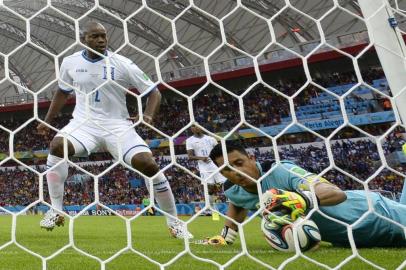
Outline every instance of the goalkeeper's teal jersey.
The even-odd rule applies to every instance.
[[[322,213],[347,224],[353,224],[363,218],[361,222],[353,226],[353,235],[357,247],[380,246],[406,246],[406,241],[402,228],[376,215],[377,214],[390,219],[400,224],[406,225],[406,206],[386,198],[379,194],[362,190],[353,190],[349,191],[345,191],[347,197],[346,201],[334,206],[327,206],[319,207]],[[313,181],[328,181],[320,178],[316,179],[314,174],[308,172],[289,161],[282,161],[281,164],[274,163],[272,172],[261,181],[262,192],[274,188],[290,191],[294,191],[298,189],[305,190],[309,188],[309,183]],[[347,229],[345,225],[336,222],[317,212],[310,217],[318,225],[323,241],[330,242],[338,246],[348,246],[349,244]],[[240,186],[233,185],[224,191],[228,199],[236,206],[251,210],[257,210],[256,206],[259,202],[258,195],[248,192]],[[369,210],[367,197],[369,197],[373,208],[376,214],[370,213],[364,217],[364,214]],[[262,166],[257,162],[257,166],[263,176]]]

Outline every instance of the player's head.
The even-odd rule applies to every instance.
[[[86,23],[82,30],[81,38],[83,43],[99,53],[104,54],[107,47],[107,35],[106,30],[103,25],[99,23],[94,21],[91,21]]]
[[[203,133],[201,129],[197,126],[193,125],[192,127],[191,125],[191,130],[193,134],[193,135],[197,136],[201,136]]]
[[[258,179],[260,177],[260,173],[256,165],[255,158],[249,155],[246,151],[240,144],[230,141],[226,141],[226,147],[229,165],[238,170],[246,174],[254,179]],[[250,179],[243,175],[227,167],[223,168],[220,173],[225,176],[231,182],[247,189],[252,189],[256,190],[256,183]],[[218,166],[222,166],[224,163],[224,159],[221,144],[217,144],[212,150],[210,154],[210,159]]]

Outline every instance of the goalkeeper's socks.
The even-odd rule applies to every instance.
[[[166,213],[170,214],[175,217],[177,217],[177,212],[176,208],[175,201],[171,188],[167,179],[163,173],[159,173],[153,180],[154,195],[157,202],[161,210],[165,211]],[[173,224],[176,220],[177,219],[167,216],[166,217],[168,226],[169,225]]]
[[[52,206],[56,209],[62,211],[63,203],[64,183],[67,178],[68,174],[68,163],[65,161],[60,164],[49,171],[46,176],[47,180],[49,193],[51,201]],[[59,157],[49,154],[47,160],[47,169],[48,169],[54,166],[63,159]]]

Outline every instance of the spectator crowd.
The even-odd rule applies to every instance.
[[[343,171],[351,175],[351,177],[336,169],[329,170],[322,176],[324,177],[344,190],[363,189],[363,184],[381,165],[376,145],[368,138],[339,140],[331,144],[335,164]],[[100,201],[104,204],[108,205],[115,204],[140,204],[142,199],[148,196],[148,191],[142,179],[136,172],[118,165],[97,179]],[[27,205],[38,199],[39,182],[38,175],[26,169],[16,167],[0,170],[0,206]],[[70,166],[68,179],[65,185],[65,205],[85,205],[94,201],[94,177],[89,174],[98,175],[112,165],[111,161],[79,163],[81,168],[91,174],[84,173],[74,166]],[[312,145],[300,145],[281,146],[279,150],[280,158],[292,160],[307,170],[316,173],[322,173],[330,164],[326,148]],[[179,166],[172,166],[164,172],[170,182],[177,203],[184,203],[204,201],[204,188],[199,179],[189,174]],[[402,191],[403,179],[400,175],[384,168],[378,175],[369,180],[368,185],[369,189],[391,192],[396,196]],[[383,145],[385,156],[400,150],[402,145],[406,142],[404,138],[404,133],[394,133]],[[250,152],[254,154],[258,160],[273,159],[274,155],[272,150],[259,151],[259,149],[249,148]],[[189,162],[186,156],[178,156],[177,164],[190,170],[197,175],[196,164]],[[156,159],[162,169],[171,162],[169,157],[157,157]],[[225,202],[224,194],[220,191],[216,194],[218,202]],[[405,166],[395,166],[394,169],[401,173],[406,173]],[[140,180],[141,185],[132,185],[130,181],[135,179]],[[37,165],[31,167],[42,172],[45,167]],[[46,181],[44,181],[44,192],[46,200],[48,200]]]
[[[281,124],[284,120],[289,121],[291,114],[289,103],[287,99],[281,95],[292,96],[303,87],[303,82],[285,82],[281,81],[274,87],[279,93],[262,84],[257,85],[243,96],[244,115],[247,122],[257,127],[263,127]],[[216,87],[210,86],[193,98],[193,110],[195,121],[211,132],[217,133],[229,131],[237,125],[241,119],[238,99]],[[153,124],[159,131],[171,136],[187,125],[190,121],[187,99],[166,90],[163,94],[162,104]],[[54,130],[45,138],[36,133],[36,127],[39,122],[28,117],[16,117],[12,114],[8,114],[0,120],[0,125],[11,130],[24,126],[14,134],[14,151],[42,150],[48,148],[50,141],[55,134]],[[304,88],[294,99],[295,108],[297,116],[301,106],[313,106],[320,105],[320,102],[324,102],[326,106],[312,112],[320,114],[321,119],[327,119],[334,116],[327,116],[323,114],[323,110],[328,113],[340,111],[338,100],[332,96],[328,99],[321,101],[317,99],[323,92],[319,87],[311,84]],[[335,73],[327,77],[314,79],[314,82],[323,87],[345,85],[356,81],[354,73],[349,72],[340,74]],[[373,92],[375,98],[368,101],[368,112],[374,112],[374,110],[391,110],[391,105],[388,99]],[[161,134],[141,124],[135,127],[139,135],[146,140],[162,138]],[[346,108],[348,114],[359,114],[361,108],[353,105],[364,104],[364,100],[352,92],[346,100],[354,102]],[[372,84],[373,80],[385,78],[381,69],[371,69],[363,75],[366,82]],[[71,113],[66,112],[61,114],[51,123],[55,128],[60,129],[68,123],[71,117]],[[0,128],[0,152],[7,153],[8,149],[9,133]],[[129,96],[127,102],[131,117],[137,114],[136,102],[133,97]],[[39,115],[42,120],[46,111],[40,111]],[[240,90],[235,94],[243,94]],[[73,110],[72,106],[67,110]]]
[[[367,180],[368,187],[373,190],[389,191],[396,195],[402,191],[403,181],[401,176],[387,169],[382,170],[376,177],[369,178],[382,164],[380,155],[374,142],[366,137],[340,139],[330,142],[335,165],[340,169],[330,169],[323,176],[343,189],[360,189]],[[140,185],[133,185],[131,180],[143,179],[136,173],[120,165],[96,179],[73,166],[69,170],[69,176],[65,186],[65,205],[85,205],[94,201],[95,183],[98,183],[99,200],[105,204],[140,204],[142,199],[148,196],[148,191],[142,180]],[[214,88],[201,93],[193,99],[193,109],[196,121],[212,132],[222,132],[231,130],[240,120],[238,100],[227,93]],[[287,117],[291,117],[288,100],[263,85],[259,85],[243,97],[246,122],[258,127],[278,125]],[[2,165],[0,172],[0,206],[27,205],[39,199],[39,182],[38,175],[27,169],[19,168],[14,161]],[[325,145],[315,144],[286,144],[279,147],[279,154],[282,159],[294,160],[297,164],[311,172],[322,173],[331,163]],[[164,99],[159,113],[154,124],[156,128],[169,135],[173,135],[189,123],[190,119],[187,102],[180,97],[171,96]],[[46,150],[55,132],[53,131],[45,138],[36,133],[37,121],[25,122],[28,120],[11,117],[0,122],[3,127],[13,130],[25,124],[27,124],[14,135],[14,151]],[[165,171],[178,203],[199,202],[204,200],[203,184],[196,178],[177,166],[172,166]],[[96,153],[87,158],[71,158],[83,169],[96,176],[106,170],[112,163],[110,155],[106,153]],[[267,140],[261,137],[244,140],[244,145],[251,149],[258,160],[272,159],[274,155]],[[388,136],[383,144],[385,158],[400,150],[405,141],[404,131],[397,129]],[[324,87],[352,83],[354,79],[352,73],[342,73],[314,81]],[[311,99],[320,93],[311,86],[295,99],[295,106],[312,105]],[[176,146],[177,164],[189,169],[197,175],[196,164],[188,160],[184,155],[184,146]],[[301,86],[294,83],[280,83],[276,88],[282,93],[289,96],[295,93]],[[31,157],[20,160],[38,171],[43,172],[45,159]],[[137,132],[146,140],[163,137],[154,131],[142,125],[136,127]],[[4,130],[0,128],[0,153],[8,153],[10,135]],[[155,148],[154,153],[161,168],[169,164],[171,158],[163,156],[169,151]],[[53,123],[54,127],[59,129],[68,123],[71,114],[65,113],[58,116]],[[366,76],[367,83],[384,75],[380,71],[372,70]],[[390,166],[399,172],[406,173],[405,167],[388,160]],[[218,190],[217,201],[224,202],[225,198],[222,192]],[[49,201],[45,178],[44,182],[44,198]]]

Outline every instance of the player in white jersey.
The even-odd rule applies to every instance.
[[[73,119],[53,139],[50,144],[50,153],[47,160],[47,165],[50,169],[47,174],[47,179],[52,207],[62,212],[64,187],[64,183],[68,175],[68,163],[63,161],[63,134],[65,134],[68,142],[68,156],[89,154],[101,147],[107,149],[116,160],[121,152],[122,160],[147,176],[152,177],[155,197],[161,209],[175,217],[177,216],[175,201],[169,183],[163,173],[159,173],[159,169],[148,146],[131,125],[130,117],[126,105],[126,92],[111,82],[112,80],[125,88],[135,87],[141,93],[148,93],[148,98],[143,117],[146,122],[151,123],[155,113],[160,105],[161,95],[151,80],[128,58],[107,51],[107,37],[105,28],[100,23],[90,22],[84,28],[82,42],[95,51],[106,56],[103,57],[87,49],[64,58],[60,70],[59,90],[55,94],[44,122],[50,123],[63,107],[70,94],[75,90],[76,96],[76,104],[73,114]],[[56,226],[64,225],[63,215],[51,209],[40,223],[41,227],[51,230]],[[167,223],[171,234],[178,238],[192,237],[181,223],[175,218],[167,217]],[[40,134],[45,134],[49,131],[46,125],[40,124],[37,128]],[[105,58],[109,59],[110,65],[107,65]],[[95,91],[87,97],[85,94]],[[148,181],[146,178],[146,184],[149,189]],[[89,103],[85,103],[88,97]],[[109,79],[111,80],[102,86]]]
[[[186,140],[186,148],[188,155],[189,160],[197,160],[200,177],[207,182],[208,186],[208,190],[210,197],[210,204],[214,204],[214,194],[217,189],[219,185],[226,181],[226,178],[219,173],[214,174],[211,178],[209,175],[218,169],[218,168],[209,157],[209,155],[214,146],[218,143],[216,139],[210,136],[204,134],[201,129],[193,125],[191,128],[193,135]]]

